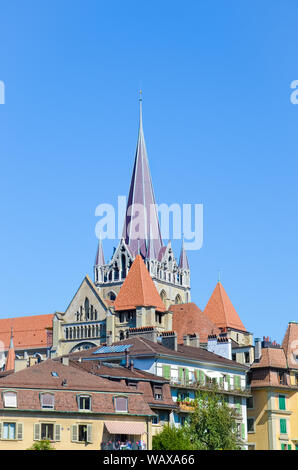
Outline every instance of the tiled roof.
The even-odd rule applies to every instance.
[[[225,290],[220,282],[218,282],[204,310],[204,313],[220,328],[225,328],[230,327],[242,331],[246,331],[246,330],[235,309]]]
[[[296,322],[289,322],[288,327],[283,340],[282,347],[285,353],[287,359],[288,365],[289,368],[298,369],[298,363],[296,357],[298,353],[297,354],[298,344],[298,323]]]
[[[8,349],[10,341],[11,331],[11,327],[13,327],[14,341],[14,347],[16,351],[24,349],[43,348],[47,348],[47,329],[52,327],[53,314],[46,314],[44,315],[38,315],[19,317],[0,319],[0,339],[4,344],[4,348]]]
[[[152,405],[167,406],[174,408],[176,406],[172,399],[168,381],[162,377],[134,368],[133,369],[127,368],[115,363],[98,363],[94,361],[70,361],[71,365],[81,368],[91,373],[102,377],[106,379],[118,379],[122,381],[129,379],[138,384],[137,390],[142,392],[147,403]],[[155,400],[151,383],[162,387],[163,391],[161,400]]]
[[[119,345],[130,344],[129,353],[131,358],[138,356],[156,356],[161,355],[170,356],[181,359],[181,358],[211,363],[216,363],[227,366],[236,367],[242,370],[248,370],[247,366],[245,366],[236,362],[215,354],[204,349],[190,346],[178,345],[177,351],[168,348],[157,342],[157,343],[141,337],[132,337],[112,344]],[[95,354],[99,347],[95,347],[82,351],[78,351],[69,355],[70,358],[78,358],[76,357],[99,359],[104,360],[105,358],[114,357],[121,358],[126,355],[123,353],[115,353]]]
[[[128,399],[128,414],[149,416],[154,415],[144,397],[142,391],[136,391],[122,384],[108,380],[72,366],[61,364],[61,362],[49,359],[45,361],[21,371],[14,373],[0,379],[0,390],[13,389],[17,391],[19,410],[41,410],[40,395],[40,391],[50,391],[55,394],[55,411],[62,412],[78,412],[77,393],[88,391],[91,397],[91,402],[92,412],[104,414],[116,414],[113,399],[113,393],[124,394]],[[4,409],[3,402],[2,393],[0,393],[0,409]],[[56,372],[59,377],[53,377],[52,372]],[[66,381],[66,386],[61,384]]]
[[[111,382],[100,377],[97,377],[83,370],[79,370],[75,367],[64,365],[59,360],[47,359],[47,360],[35,365],[19,371],[0,379],[0,387],[17,387],[44,388],[66,390],[72,389],[79,390],[112,391],[120,391],[124,392],[127,389],[123,385]],[[63,380],[66,380],[67,385],[62,385]],[[57,376],[52,375],[52,372],[57,373]]]
[[[195,303],[187,303],[185,304],[177,304],[169,306],[169,310],[173,312],[173,329],[177,334],[178,343],[183,343],[183,336],[188,334],[199,333],[199,338],[201,343],[206,343],[208,339],[208,335],[213,333],[218,335],[220,332],[219,328],[214,324],[208,316],[203,313]]]
[[[136,309],[137,306],[151,306],[156,308],[156,310],[163,312],[166,310],[165,306],[160,297],[152,279],[141,256],[137,255],[119,292],[114,303],[115,311],[124,310],[129,310]]]
[[[258,362],[253,363],[251,367],[252,369],[268,367],[279,368],[287,368],[287,363],[285,354],[283,349],[281,348],[262,348],[262,353],[260,361]]]

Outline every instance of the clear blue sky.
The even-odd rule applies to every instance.
[[[257,336],[269,335],[280,342],[289,321],[298,319],[297,191],[298,107],[290,103],[290,83],[298,77],[298,6],[296,0],[204,1],[76,1],[0,0],[0,80],[5,81],[6,103],[0,106],[1,210],[0,253],[0,317],[49,313],[66,308],[85,274],[91,275],[97,243],[94,231],[96,222],[95,207],[102,202],[116,203],[116,196],[128,193],[136,143],[138,122],[138,89],[143,88],[144,128],[156,198],[159,203],[204,203],[204,246],[199,252],[188,252],[192,275],[192,299],[203,309],[216,283],[219,268],[223,284],[247,329]],[[104,246],[106,259],[110,257],[114,243],[108,241]]]

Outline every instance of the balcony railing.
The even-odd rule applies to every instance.
[[[183,380],[171,378],[170,380],[170,384],[172,387],[187,388],[195,390],[213,390],[215,385],[220,393],[238,395],[251,396],[251,390],[249,386],[243,387],[244,386],[236,387],[226,382],[222,384],[211,382],[202,382],[194,380]]]

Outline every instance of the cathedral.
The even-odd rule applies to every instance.
[[[48,357],[54,357],[97,346],[106,345],[137,335],[145,335],[156,340],[166,335],[175,335],[179,344],[194,336],[202,348],[207,348],[208,336],[216,337],[221,341],[227,339],[231,342],[233,350],[230,358],[245,364],[252,363],[254,354],[253,337],[245,328],[222,285],[218,282],[203,312],[191,301],[190,282],[190,268],[186,252],[182,241],[179,257],[175,257],[170,241],[165,245],[162,238],[155,200],[144,136],[142,114],[142,100],[140,99],[139,129],[134,163],[123,226],[122,236],[109,261],[105,261],[102,239],[98,243],[94,266],[94,278],[85,277],[65,311],[52,314],[4,319],[0,320],[0,339],[4,344],[4,350],[0,360],[0,369],[7,370],[9,357],[15,357],[16,368],[21,368],[30,362],[40,361]],[[133,226],[137,213],[138,225]]]
[[[53,342],[52,355],[69,353],[79,349],[121,340],[128,336],[129,329],[156,325],[158,331],[172,330],[172,318],[171,305],[190,302],[190,270],[186,252],[182,243],[179,261],[175,257],[170,240],[167,245],[163,244],[156,206],[143,129],[142,110],[142,102],[140,98],[140,109],[138,139],[125,216],[122,237],[109,262],[105,262],[102,240],[99,240],[94,267],[94,277],[93,282],[87,275],[65,312],[56,312],[53,321]],[[133,233],[133,220],[138,214],[138,233]],[[129,304],[125,306],[121,301],[128,293],[131,298]]]

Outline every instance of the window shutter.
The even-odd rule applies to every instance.
[[[201,369],[199,372],[199,380],[202,385],[206,384],[205,383],[205,375],[203,371]]]
[[[39,423],[35,423],[34,426],[34,438],[32,439],[36,440],[40,440],[41,428],[40,424]]]
[[[4,395],[4,406],[7,407],[17,407],[17,394],[13,392],[5,392]]]
[[[229,390],[230,388],[230,375],[228,375],[226,376],[228,387]]]
[[[163,365],[163,377],[167,379],[170,379],[171,377],[171,367],[167,365]]]
[[[292,445],[290,443],[288,446],[288,450],[292,450]]]
[[[87,441],[88,443],[92,443],[92,426],[93,425],[89,424],[87,426]]]
[[[223,381],[223,377],[220,377],[219,380],[219,384],[220,388],[223,388],[224,382]]]
[[[61,428],[60,424],[56,424],[55,427],[55,441],[60,441],[61,439]]]
[[[286,397],[283,395],[279,395],[279,409],[282,410],[286,410]]]
[[[17,440],[23,440],[23,423],[17,423]]]
[[[245,425],[243,422],[241,425],[241,432],[242,438],[244,441],[245,437]]]
[[[285,434],[287,433],[286,419],[280,419],[280,433]]]
[[[0,439],[2,439],[2,423],[0,423]]]
[[[285,450],[285,444],[281,444],[281,450]]]
[[[237,389],[241,388],[240,387],[240,376],[234,376],[234,387]]]
[[[73,442],[77,442],[78,440],[78,426],[76,425],[72,425],[71,430],[71,441]]]
[[[185,380],[187,384],[189,381],[189,371],[186,367],[185,370]]]

